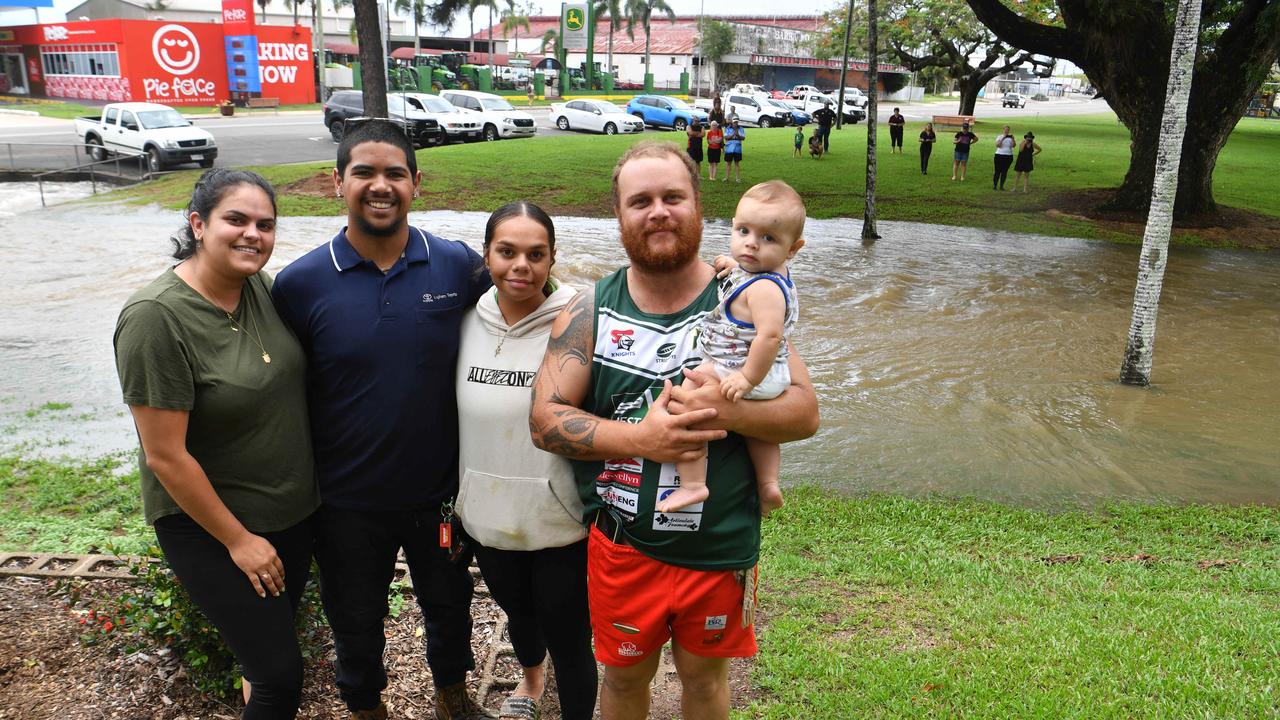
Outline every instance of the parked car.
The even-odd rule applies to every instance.
[[[776,107],[771,104],[771,99],[764,93],[749,95],[730,92],[722,95],[722,105],[725,109],[727,118],[730,114],[737,114],[741,123],[756,125],[763,128],[788,125],[791,120],[791,112]]]
[[[767,103],[779,110],[789,114],[789,124],[799,126],[805,125],[812,121],[811,115],[792,106],[783,100],[770,98]]]
[[[482,130],[479,119],[465,113],[439,96],[425,93],[397,93],[395,97],[400,97],[411,107],[436,120],[444,131],[446,142],[458,142],[480,139]]]
[[[820,93],[820,91],[814,86],[806,84],[797,84],[787,91],[786,96],[792,99],[801,99],[802,95],[808,93]]]
[[[94,161],[105,160],[112,153],[147,154],[148,170],[156,173],[170,166],[187,163],[196,163],[205,168],[213,166],[218,150],[212,134],[205,130],[194,126],[174,109],[164,105],[140,102],[106,104],[99,116],[87,116],[76,118],[74,122],[75,131],[85,145],[87,152]]]
[[[516,109],[505,99],[494,94],[476,91],[454,90],[441,91],[440,96],[466,113],[475,115],[481,124],[482,138],[486,141],[494,141],[506,138],[531,137],[535,135],[537,130],[533,117],[526,112]]]
[[[831,103],[833,110],[836,105],[836,99],[830,96],[821,93],[807,92],[801,94],[801,98],[788,101],[792,106],[811,114]],[[843,122],[856,123],[866,118],[866,112],[846,102],[842,112]]]
[[[436,119],[421,111],[407,106],[398,94],[388,95],[388,113],[391,120],[400,126],[415,147],[423,147],[443,144],[445,135]],[[364,117],[363,91],[343,91],[335,92],[324,104],[323,109],[324,122],[335,142],[341,142],[345,132],[345,124],[347,120]]]
[[[1025,107],[1027,100],[1026,96],[1016,93],[1005,93],[1002,98],[1002,107],[1010,107],[1021,108]]]
[[[671,128],[678,131],[685,131],[690,123],[696,120],[700,123],[707,123],[708,114],[677,98],[660,95],[638,95],[628,102],[625,110],[630,114],[640,118],[645,125]]]
[[[553,103],[550,107],[550,119],[560,130],[585,130],[612,135],[619,133],[636,133],[644,131],[644,122],[634,117],[614,104],[602,100],[582,99],[559,103]]]
[[[846,104],[851,104],[860,109],[865,110],[869,102],[867,95],[859,88],[854,87],[844,87]],[[834,96],[838,96],[838,90],[829,93]]]

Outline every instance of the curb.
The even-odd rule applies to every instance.
[[[40,113],[36,111],[0,108],[0,114],[14,115],[32,117],[39,117]]]

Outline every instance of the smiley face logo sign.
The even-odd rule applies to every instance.
[[[154,59],[163,71],[176,75],[185,75],[191,73],[200,63],[200,48],[195,36],[190,30],[180,25],[169,24],[161,27],[155,32],[152,42],[152,48]]]

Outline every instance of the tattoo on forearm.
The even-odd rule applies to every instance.
[[[572,458],[585,458],[594,455],[594,438],[601,420],[590,413],[576,407],[565,396],[559,385],[560,374],[570,367],[578,374],[591,363],[593,299],[589,293],[582,293],[567,306],[568,323],[558,332],[553,332],[548,344],[546,361],[532,389],[532,401],[535,408],[551,406],[540,418],[530,415],[530,430],[536,444],[546,451]]]

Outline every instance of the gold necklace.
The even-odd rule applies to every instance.
[[[251,314],[250,318],[256,337],[250,336],[247,331],[243,334],[256,342],[262,352],[261,356],[264,363],[271,364],[271,357],[265,349],[256,325],[256,321]],[[230,312],[223,310],[227,318],[232,324],[232,331],[239,332],[244,328],[235,319]]]

